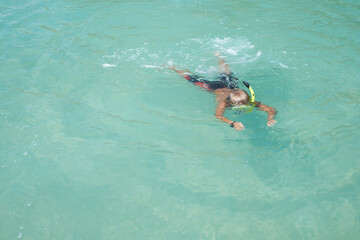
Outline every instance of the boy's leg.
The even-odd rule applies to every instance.
[[[204,78],[197,75],[192,74],[189,70],[185,69],[186,70],[178,70],[173,66],[163,66],[165,67],[176,72],[190,82],[194,83],[193,84],[205,89],[210,90],[211,90],[207,82]]]
[[[234,75],[229,68],[227,63],[225,62],[224,58],[220,57],[220,53],[216,51],[215,55],[218,58],[219,62],[220,74],[218,78],[218,80],[222,81],[224,83],[231,89],[239,88],[238,87],[238,83],[237,85],[238,80]]]
[[[218,52],[216,52],[215,55],[215,57],[216,55],[219,61],[219,64],[218,62],[220,72],[226,74],[226,75],[230,75],[231,73],[231,72],[227,64],[224,59],[225,58],[220,57],[220,53]]]
[[[173,66],[163,66],[165,67],[176,72],[183,77],[186,78],[191,75],[192,75],[192,73],[186,69],[184,70],[179,70],[175,68],[177,67]]]

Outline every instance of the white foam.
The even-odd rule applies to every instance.
[[[193,41],[194,41],[198,42],[202,44],[203,42],[203,40],[198,38],[192,38],[188,40]],[[179,43],[182,44],[184,44],[184,42]]]
[[[280,62],[279,61],[279,65],[284,68],[289,68],[289,66],[285,65]]]
[[[153,65],[143,65],[140,67],[147,68],[161,68],[161,67]]]
[[[102,68],[116,67],[116,65],[115,64],[111,64],[105,63],[101,65],[104,67]]]
[[[230,48],[226,50],[226,52],[232,55],[238,55],[239,50],[234,48]]]
[[[115,52],[111,55],[106,55],[102,57],[104,58],[113,58],[118,57],[117,53]]]
[[[16,237],[19,238],[17,239],[22,238],[22,232],[19,232],[18,236]]]
[[[209,47],[207,48],[212,48],[216,49],[221,52],[224,52],[230,55],[236,56],[244,54],[248,49],[251,49],[255,47],[248,41],[241,38],[232,38],[228,37],[222,38],[216,37],[214,38],[209,40],[209,44],[208,42]]]

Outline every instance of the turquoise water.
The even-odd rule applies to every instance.
[[[360,3],[354,0],[257,1],[195,1],[183,0],[161,1],[0,1],[0,131],[0,239],[251,239],[360,239],[360,233],[359,90],[360,56]],[[216,51],[220,51],[238,77],[251,83],[258,100],[278,109],[277,124],[272,128],[266,127],[266,113],[256,111],[249,114],[225,113],[228,118],[244,123],[246,130],[238,132],[213,117],[215,106],[214,96],[195,87],[161,65],[171,63],[212,80],[217,73]]]

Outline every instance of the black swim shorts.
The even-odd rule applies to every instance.
[[[238,80],[231,71],[230,74],[222,73],[220,73],[216,80],[221,82],[225,84],[228,88],[232,89],[236,89],[239,88],[238,85]]]
[[[191,75],[186,75],[185,77],[188,81],[193,83],[196,85],[206,89],[211,90],[213,91],[217,89],[229,87],[225,80],[224,82],[222,79],[214,81],[209,81],[202,77],[197,75],[193,75],[193,74]],[[226,80],[224,76],[223,78]]]

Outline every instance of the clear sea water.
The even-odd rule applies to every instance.
[[[360,239],[360,152],[359,148],[360,108],[360,2],[355,0],[251,1],[236,0],[192,1],[188,0],[150,1],[80,1],[0,0],[0,239],[97,239],[197,239],[327,239]],[[252,84],[258,100],[278,109],[278,124],[272,128],[266,127],[266,113],[255,111],[249,114],[225,113],[228,118],[244,123],[246,130],[238,132],[214,117],[215,104],[214,96],[196,87],[161,65],[171,63],[212,80],[217,73],[216,51],[220,51],[239,78]]]

